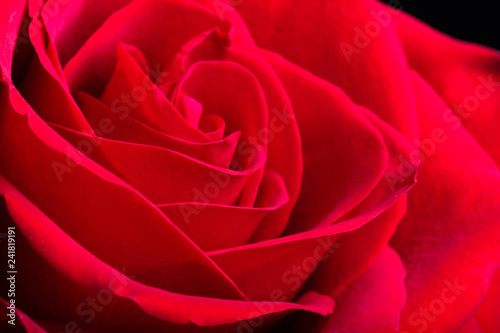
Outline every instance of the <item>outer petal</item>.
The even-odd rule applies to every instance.
[[[364,272],[390,236],[395,225],[399,221],[404,210],[404,205],[398,205],[376,218],[375,217],[383,211],[408,190],[408,187],[400,189],[373,209],[372,214],[364,214],[355,218],[305,232],[258,243],[222,250],[207,253],[235,282],[251,299],[291,299],[296,296],[317,266],[319,262],[334,258],[330,262],[335,263],[326,270],[322,269],[317,283],[310,284],[302,290],[321,290],[326,293],[336,296],[350,283]],[[376,252],[369,255],[361,251],[364,256],[357,255],[360,243],[370,242],[369,247]],[[346,255],[353,255],[354,260],[361,262],[353,268],[349,265],[352,261],[344,259]],[[378,225],[383,229],[375,233],[371,231]],[[353,234],[338,242],[339,236],[343,237],[349,233]],[[327,274],[326,279],[322,279],[321,273]],[[242,267],[241,262],[252,263]],[[339,271],[334,270],[337,263],[339,263]],[[330,282],[328,276],[333,276]],[[344,243],[346,249],[342,248]],[[337,255],[337,251],[342,254]],[[334,275],[339,272],[339,276]]]
[[[400,37],[410,66],[418,72],[433,88],[441,97],[451,109],[446,115],[446,121],[453,122],[453,129],[458,129],[461,122],[485,151],[491,155],[496,162],[500,166],[500,115],[500,52],[473,44],[455,40],[431,28],[408,15],[402,13],[394,13]]]
[[[6,202],[8,210],[17,227],[29,244],[43,260],[51,266],[62,276],[70,280],[79,288],[83,288],[90,291],[98,292],[97,300],[102,305],[109,305],[114,297],[118,297],[118,303],[123,299],[133,300],[146,314],[174,324],[184,324],[193,323],[199,326],[209,326],[236,323],[239,321],[277,314],[283,312],[287,313],[299,309],[316,312],[324,315],[332,312],[333,302],[329,297],[311,293],[299,299],[297,303],[269,302],[254,302],[238,301],[182,295],[144,285],[129,278],[98,259],[63,232],[60,228],[24,197],[4,179],[0,177],[0,188]],[[122,302],[114,310],[113,316],[127,316],[120,311],[137,312],[137,316],[144,317],[135,307],[122,308]],[[103,294],[107,294],[106,298],[111,301],[99,301]],[[83,317],[83,312],[76,312]]]
[[[386,211],[355,231],[342,234],[336,242],[338,247],[334,252],[322,259],[323,262],[319,264],[317,271],[312,275],[304,289],[307,290],[316,290],[329,295],[335,298],[347,287],[369,269],[372,264],[384,249],[395,230],[397,225],[406,212],[406,195],[397,201],[394,205]]]
[[[495,273],[495,274],[490,282],[487,294],[481,305],[474,315],[475,320],[480,328],[480,332],[485,333],[494,333],[500,331],[500,323],[498,319],[500,316],[500,270]]]
[[[258,46],[277,53],[317,76],[325,79],[342,88],[353,101],[370,109],[412,141],[417,137],[416,121],[414,103],[404,54],[393,31],[391,12],[381,8],[375,0],[338,0],[314,3],[303,1],[276,0],[271,3],[264,1],[242,1],[236,8],[246,23]]]
[[[408,211],[391,242],[400,255],[409,275],[406,280],[408,300],[401,317],[401,327],[407,332],[449,332],[457,330],[471,317],[485,295],[489,281],[500,263],[500,173],[495,164],[491,159],[462,127],[455,128],[443,118],[448,109],[433,90],[416,73],[412,79],[419,115],[419,125],[425,145],[421,146],[422,162],[416,187],[409,193]]]
[[[303,185],[286,232],[289,234],[333,223],[360,203],[373,191],[381,179],[385,187],[387,183],[383,176],[388,166],[389,154],[381,132],[366,118],[361,110],[337,87],[304,71],[275,54],[262,52],[282,81],[290,97],[301,134],[304,164]],[[399,142],[405,142],[403,146],[408,147],[406,140],[396,136]],[[392,187],[388,194],[396,189]]]
[[[31,24],[27,17],[23,18],[23,26],[20,32],[20,40],[26,39],[26,43],[29,42],[32,47],[21,51],[20,57],[14,59],[22,59],[22,56],[27,57],[26,63],[17,65],[24,67],[25,74],[23,75],[16,73],[16,83],[20,90],[23,96],[33,108],[37,110],[37,114],[45,120],[57,123],[73,128],[90,132],[92,131],[69,92],[65,77],[63,75],[57,52],[50,37],[46,34],[46,30],[43,24],[40,11],[34,11],[32,1],[29,9],[32,19]],[[31,49],[34,49],[34,56],[29,56]],[[41,86],[40,82],[45,82]]]
[[[386,247],[368,271],[350,285],[337,299],[337,305],[333,314],[324,318],[320,318],[312,332],[337,333],[360,333],[375,332],[380,333],[397,332],[399,327],[399,319],[406,297],[404,281],[406,272],[397,253],[389,247]]]
[[[412,161],[411,155],[416,153],[398,132],[365,109],[364,113],[382,133],[390,153],[389,163],[384,177],[365,200],[340,219],[345,219],[349,216],[353,217],[365,215],[378,209],[384,212],[359,229],[341,235],[337,241],[340,247],[320,264],[317,271],[313,274],[306,285],[305,290],[317,290],[335,297],[339,295],[345,288],[367,270],[385,247],[394,232],[396,227],[406,212],[406,196],[400,198],[387,210],[387,198],[389,198],[397,185],[401,186],[401,182],[409,182],[415,179],[415,172],[416,166],[409,161]],[[363,244],[362,248],[358,244]]]
[[[483,333],[479,327],[474,317],[472,317],[468,322],[457,331],[457,333]]]

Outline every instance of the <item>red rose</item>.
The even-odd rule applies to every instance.
[[[28,332],[452,332],[498,332],[500,274],[500,204],[500,55],[494,51],[446,37],[407,15],[373,1],[330,1],[321,5],[297,1],[191,0],[52,1],[3,1],[0,13],[2,83],[0,87],[0,192],[2,196],[2,250],[7,256],[2,328],[24,327]]]

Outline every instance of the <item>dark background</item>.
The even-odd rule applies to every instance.
[[[404,11],[409,13],[437,29],[459,39],[465,40],[489,46],[500,50],[500,12],[495,5],[500,5],[499,1],[462,1],[458,0],[454,1],[446,0],[427,1],[419,0],[399,0],[400,4],[398,7]],[[382,0],[382,2],[388,3],[389,1]],[[392,4],[397,2],[392,0]]]

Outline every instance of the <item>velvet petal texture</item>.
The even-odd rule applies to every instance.
[[[139,0],[116,12],[93,34],[64,67],[64,72],[72,93],[81,90],[97,95],[103,89],[111,74],[116,60],[116,53],[117,45],[121,42],[134,46],[141,50],[152,68],[159,66],[160,70],[164,68],[183,44],[196,35],[202,32],[216,27],[220,21],[211,13],[201,6],[188,0],[165,1],[155,0]],[[156,35],[159,39],[152,40],[142,37],[149,35]],[[184,19],[187,15],[195,24],[190,24]],[[158,31],[169,31],[169,34],[157,34]],[[155,19],[160,13],[163,17],[162,21]],[[140,16],[135,14],[141,12]]]
[[[225,275],[150,202],[135,190],[73,148],[41,120],[20,97],[12,86],[9,93],[6,86],[2,84],[2,107],[7,116],[5,135],[0,147],[3,156],[16,156],[15,152],[24,151],[23,155],[11,160],[2,159],[0,166],[1,173],[40,209],[54,220],[63,230],[87,249],[113,266],[126,266],[151,284],[192,294],[210,292],[230,298],[243,299],[243,295]],[[200,285],[190,285],[188,279],[172,273],[173,269],[191,276],[190,269],[203,269],[207,282],[215,277],[212,288],[208,289]],[[62,192],[66,194],[55,202],[52,198]],[[139,247],[133,246],[136,242],[144,245]],[[115,251],[121,252],[121,256],[116,256]],[[39,186],[31,186],[35,181]]]
[[[474,317],[472,317],[468,322],[457,331],[457,333],[483,333],[479,327]]]
[[[498,219],[500,212],[500,173],[494,162],[462,127],[454,129],[452,123],[444,121],[442,117],[448,110],[447,106],[424,80],[415,73],[411,77],[416,99],[422,141],[426,139],[427,145],[422,154],[422,162],[419,172],[417,185],[408,195],[408,209],[391,242],[401,257],[408,273],[406,282],[408,299],[401,315],[401,328],[405,331],[454,331],[461,327],[474,313],[486,293],[489,281],[500,264],[499,250],[500,242],[500,226]]]
[[[263,173],[262,162],[267,153],[267,140],[260,142],[254,139],[262,128],[268,128],[268,112],[263,91],[255,77],[241,65],[235,63],[218,61],[200,61],[189,68],[185,76],[179,84],[179,90],[184,92],[189,96],[199,101],[204,106],[204,112],[217,115],[224,119],[226,123],[226,129],[230,132],[241,130],[243,139],[238,148],[242,159],[236,160],[235,169],[256,168],[254,172],[248,176],[248,180],[239,200],[239,205],[251,207],[254,203]],[[241,91],[235,92],[234,87],[239,87]]]
[[[286,233],[290,234],[310,229],[317,226],[328,225],[359,203],[374,188],[387,166],[388,153],[381,135],[371,123],[358,111],[353,103],[340,89],[292,64],[275,54],[265,53],[266,58],[274,68],[288,92],[301,134],[304,164],[303,183],[297,204],[294,208]],[[367,153],[358,154],[358,149]],[[323,154],[327,148],[329,155]],[[310,112],[310,108],[315,109],[314,113]],[[356,175],[353,179],[350,175]]]
[[[405,302],[406,296],[404,281],[406,272],[397,253],[389,247],[386,247],[367,272],[351,284],[337,299],[337,304],[334,314],[319,319],[312,332],[335,333],[351,332],[356,333],[375,332],[386,333],[398,331],[400,313]]]
[[[113,13],[122,8],[132,1],[128,0],[115,0],[103,2],[97,0],[85,1],[70,1],[50,0],[42,7],[34,6],[33,11],[37,10],[42,13],[43,20],[58,52],[60,61],[63,67],[67,62],[83,45],[86,41]]]
[[[264,218],[281,207],[288,202],[288,196],[283,179],[275,172],[267,168],[264,173],[262,181],[259,186],[259,190],[254,207],[249,207],[222,205],[207,203],[182,202],[173,204],[163,204],[158,206],[165,214],[174,223],[196,244],[204,251],[212,251],[244,245],[248,243],[257,228]],[[220,178],[210,182],[211,186],[225,185],[224,179]]]
[[[406,14],[400,12],[392,14],[397,25],[400,38],[410,67],[417,71],[433,88],[451,109],[444,115],[445,121],[453,123],[453,129],[458,129],[461,123],[487,153],[500,165],[500,116],[498,111],[500,103],[500,52],[481,46],[456,40],[443,34],[420,22]]]
[[[305,290],[317,290],[336,298],[340,293],[356,279],[366,272],[384,249],[386,244],[393,234],[398,224],[406,211],[406,196],[402,196],[392,207],[357,230],[340,235],[336,242],[336,248],[328,255],[323,258],[316,271],[311,277],[306,285]],[[362,248],[358,244],[363,244]]]
[[[67,0],[4,1],[0,6],[0,30],[5,37],[0,43],[0,217],[17,228],[17,256],[25,266],[18,280],[19,324],[29,332],[68,331],[68,323],[85,332],[153,332],[206,333],[237,332],[429,332],[492,333],[498,331],[500,275],[500,164],[499,117],[500,57],[498,52],[448,38],[412,18],[371,0],[336,0],[310,4],[296,0],[250,1],[216,0]],[[106,305],[93,313],[80,311],[93,297]],[[20,26],[18,43],[33,44],[28,51],[14,48]],[[21,19],[27,8],[30,19]]]
[[[375,1],[367,0],[337,0],[324,3],[280,0],[273,1],[271,5],[264,1],[244,1],[235,8],[246,23],[257,45],[264,49],[276,52],[290,61],[320,77],[338,85],[354,102],[370,109],[412,141],[418,136],[413,96],[409,80],[405,56],[397,38],[393,33],[394,23],[387,11]]]
[[[195,202],[201,191],[201,202],[209,198],[212,203],[231,205],[237,205],[240,195],[247,183],[247,179],[263,165],[263,161],[246,170],[238,171],[212,166],[174,151],[156,147],[104,139],[54,126],[56,130],[83,153],[120,177],[155,204],[164,204],[176,202]],[[224,186],[206,188],[205,184],[213,183],[219,177],[228,184]]]
[[[23,96],[33,108],[37,110],[37,114],[46,121],[51,121],[74,129],[92,132],[92,131],[68,90],[63,76],[54,69],[53,63],[57,61],[57,54],[52,55],[53,61],[48,60],[48,51],[45,47],[46,43],[52,44],[44,36],[44,31],[38,26],[33,26],[33,22],[30,27],[30,36],[37,52],[31,61],[31,64],[25,64],[27,72],[22,81],[16,83]],[[39,82],[46,83],[40,87]]]
[[[482,333],[492,333],[500,331],[500,324],[497,319],[500,315],[500,270],[495,273],[495,274],[491,280],[489,286],[488,291],[485,298],[476,312],[473,319],[476,323]]]
[[[248,145],[267,146],[266,167],[278,172],[284,179],[289,198],[288,203],[279,209],[269,214],[262,222],[252,238],[252,242],[268,239],[281,235],[288,222],[291,211],[296,202],[302,178],[302,159],[300,134],[296,122],[294,112],[285,89],[272,68],[264,59],[250,50],[243,51],[235,48],[234,42],[228,46],[232,29],[227,33],[217,28],[209,32],[204,32],[190,40],[180,51],[167,70],[173,72],[173,77],[183,77],[189,68],[201,61],[224,61],[227,66],[234,66],[234,63],[241,65],[252,73],[258,81],[267,102],[268,118],[268,126],[262,128],[248,136],[242,134],[242,141],[238,146],[237,153],[248,151]],[[239,96],[244,89],[239,81],[232,93]],[[170,96],[172,88],[170,83],[160,86],[160,89],[167,89],[166,94]],[[254,110],[249,109],[244,117],[248,117],[254,114]],[[219,74],[217,80],[210,80],[211,83],[221,79]]]
[[[304,290],[320,290],[324,293],[336,296],[351,282],[367,270],[392,234],[395,226],[401,218],[405,208],[404,194],[410,187],[404,187],[393,194],[382,205],[384,211],[399,198],[403,199],[395,207],[374,219],[373,215],[362,215],[352,219],[336,223],[326,227],[267,241],[207,253],[235,282],[249,297],[257,299],[271,299],[275,298],[284,299],[292,298],[299,293],[320,261],[325,261],[319,267],[318,271],[320,275],[312,278],[313,283],[307,285]],[[358,243],[369,244],[371,252],[365,253]],[[252,265],[239,266],[239,262],[248,262]],[[356,264],[350,266],[351,258],[356,258]],[[372,230],[378,227],[382,229],[376,232]]]
[[[97,99],[86,93],[80,92],[76,97],[78,104],[97,136],[113,140],[140,144],[165,148],[182,154],[212,165],[220,167],[228,167],[235,153],[238,142],[241,136],[241,132],[239,131],[229,134],[225,138],[208,142],[199,143],[178,138],[158,131],[148,126],[129,115],[113,110]]]
[[[188,140],[198,142],[209,142],[210,140],[204,133],[190,124],[174,107],[152,81],[153,80],[132,55],[130,46],[119,44],[117,48],[117,60],[114,72],[99,99],[114,110],[133,117],[148,126],[167,134]],[[166,80],[167,73],[159,72],[157,80]]]
[[[179,324],[194,323],[201,326],[208,326],[226,324],[270,314],[299,309],[317,312],[324,315],[332,312],[333,302],[330,297],[311,293],[305,296],[296,303],[272,302],[274,303],[237,301],[182,295],[144,285],[129,278],[118,271],[105,264],[83,248],[66,234],[4,179],[0,179],[0,187],[6,202],[9,213],[19,229],[29,241],[30,245],[60,274],[73,280],[78,286],[98,292],[103,289],[116,296],[131,299],[144,311],[148,314],[171,323]]]
[[[321,258],[322,254],[329,250],[340,230],[349,231],[354,229],[344,229],[349,225],[356,228],[370,220],[391,205],[402,192],[398,191],[411,185],[415,173],[407,174],[409,181],[391,189],[382,174],[387,169],[389,156],[384,139],[387,138],[388,144],[394,140],[401,145],[396,147],[391,146],[391,171],[396,173],[400,155],[407,156],[410,147],[406,140],[385,125],[379,124],[375,127],[353,103],[335,87],[324,80],[316,79],[292,64],[275,60],[275,55],[265,54],[288,90],[299,127],[302,131],[305,164],[304,177],[305,184],[309,184],[316,192],[306,192],[309,187],[303,186],[303,194],[310,205],[304,211],[303,219],[292,218],[289,227],[308,229],[319,228],[313,232],[297,234],[267,242],[262,242],[252,245],[211,252],[210,255],[248,296],[258,299],[268,299],[274,296],[276,288],[284,299],[295,296]],[[341,216],[361,202],[380,181],[382,188],[388,188],[376,196],[378,202],[372,198],[373,204],[367,214],[354,214],[337,228],[320,228],[333,223]],[[404,210],[404,201],[390,218],[382,236],[374,241],[378,250],[391,235]],[[357,132],[356,145],[368,144],[371,149],[369,155],[363,155],[364,161],[358,160],[359,156],[349,145],[353,143],[352,131]],[[345,183],[340,175],[343,172],[352,172],[355,167],[365,171],[365,178]],[[319,147],[326,145],[331,141],[337,142],[339,150],[328,160]],[[350,196],[348,202],[340,204],[337,213],[332,206],[336,204],[335,198],[343,200],[345,196],[340,194],[348,191],[352,194],[355,189],[360,192],[359,197]],[[355,274],[362,274],[378,254],[376,250]],[[316,112],[312,114],[307,113],[308,108],[316,104],[329,105],[331,109],[318,107]],[[340,189],[335,192],[328,191],[329,187],[323,187],[326,181]],[[332,216],[316,216],[324,212],[332,209],[336,214]],[[238,262],[251,262],[250,267],[237,265]],[[308,90],[309,94],[293,94],[299,90]],[[317,124],[331,124],[330,127],[320,128]],[[380,202],[384,202],[389,197],[381,209],[376,206]],[[332,196],[330,202],[321,196]],[[297,224],[306,222],[312,223],[306,226]],[[335,173],[331,172],[332,165],[336,166]],[[342,161],[337,168],[336,161]],[[299,196],[298,207],[302,204]],[[331,288],[341,287],[335,284]],[[359,220],[355,225],[352,220]],[[325,189],[325,193],[317,191]],[[316,237],[314,243],[312,237]]]

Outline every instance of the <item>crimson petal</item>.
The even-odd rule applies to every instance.
[[[287,228],[286,233],[291,234],[332,223],[362,201],[373,189],[382,177],[387,166],[388,152],[381,134],[363,115],[355,104],[338,88],[329,83],[290,63],[278,55],[262,51],[264,56],[276,71],[290,97],[301,136],[304,165],[303,180],[301,191]]]
[[[500,173],[494,162],[462,127],[454,128],[452,123],[446,122],[442,117],[450,110],[426,82],[413,72],[412,80],[419,118],[419,127],[426,146],[419,172],[417,185],[408,195],[408,210],[390,243],[400,254],[408,274],[406,281],[408,299],[401,317],[401,328],[410,332],[416,330],[456,331],[471,317],[486,293],[489,281],[500,264],[500,200]]]
[[[500,166],[500,117],[499,109],[500,101],[500,52],[481,46],[453,39],[401,12],[393,13],[410,67],[417,71],[441,97],[451,109],[444,115],[445,121],[453,124],[453,129],[459,129],[461,122],[486,152],[490,154],[495,161]]]
[[[115,296],[132,300],[144,311],[149,315],[171,323],[180,324],[194,323],[200,326],[209,326],[234,323],[239,321],[301,309],[318,313],[324,315],[331,313],[334,305],[331,298],[317,294],[311,293],[305,295],[295,303],[275,302],[251,302],[182,295],[159,289],[136,282],[98,259],[71,238],[52,221],[39,210],[4,179],[0,177],[0,187],[5,198],[8,210],[19,229],[29,241],[34,250],[60,274],[71,280],[80,287],[95,291],[105,290]]]
[[[336,299],[337,305],[333,314],[324,318],[320,318],[312,332],[337,333],[347,332],[354,333],[377,332],[382,333],[397,332],[399,327],[399,317],[406,298],[404,281],[406,272],[399,257],[393,249],[386,247],[367,272],[355,281]]]
[[[0,92],[3,112],[8,117],[1,120],[4,136],[0,146],[1,154],[10,158],[0,160],[0,173],[47,215],[51,217],[64,231],[97,256],[111,265],[119,267],[125,266],[142,280],[169,290],[202,295],[208,292],[221,297],[240,299],[245,298],[231,280],[166,218],[154,205],[125,183],[80,153],[65,141],[37,116],[20,96],[11,84],[9,92],[2,83]],[[211,288],[201,287],[198,282],[186,283],[200,269]],[[55,196],[59,198],[56,203],[52,200]],[[142,243],[140,247],[133,246],[138,242]]]
[[[278,53],[288,60],[318,76],[340,87],[354,102],[372,110],[411,141],[417,137],[416,116],[405,56],[394,30],[395,26],[389,11],[382,7],[374,0],[336,0],[325,3],[313,3],[294,0],[277,0],[271,5],[264,1],[243,1],[236,8],[248,27],[258,47]]]

